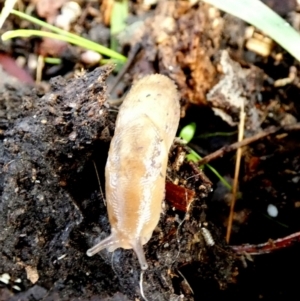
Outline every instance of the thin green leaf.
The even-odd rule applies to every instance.
[[[195,135],[196,127],[196,123],[192,122],[184,127],[180,132],[179,137],[183,139],[187,143],[188,143],[192,140]]]
[[[111,49],[115,50],[116,51],[118,47],[118,42],[116,36],[116,35],[122,31],[126,28],[126,21],[128,17],[128,0],[124,0],[120,1],[114,1],[110,22],[111,38]]]
[[[14,6],[17,1],[18,0],[10,0],[8,1],[4,1],[4,6],[0,14],[0,29],[1,29],[5,21],[9,15]]]
[[[237,134],[237,131],[233,131],[235,132],[220,132],[208,133],[202,134],[196,137],[197,138],[202,139],[206,139],[212,137],[225,137],[232,136]]]
[[[6,40],[18,37],[25,37],[27,38],[33,36],[46,37],[60,40],[68,42],[73,44],[77,42],[78,41],[70,37],[57,34],[56,33],[48,32],[40,30],[31,30],[23,29],[19,29],[17,30],[13,30],[5,32],[1,37],[3,41],[7,41]]]
[[[256,27],[262,31],[279,44],[300,62],[300,34],[288,23],[263,3],[258,0],[201,0],[204,2],[211,4],[224,11],[235,16]]]
[[[60,58],[44,57],[44,62],[50,64],[57,65],[61,64],[61,60]]]
[[[19,17],[29,21],[33,23],[48,29],[61,36],[70,38],[71,43],[97,52],[112,58],[122,61],[126,61],[127,59],[126,57],[110,49],[96,43],[87,39],[81,37],[77,35],[61,29],[31,16],[19,11],[12,9],[11,13]],[[62,37],[61,40],[65,40]]]
[[[232,187],[228,181],[226,181],[226,179],[220,175],[220,174],[215,168],[208,164],[204,165],[206,166],[210,169],[212,173],[214,173],[216,177],[220,180],[227,189],[231,191],[232,189]],[[189,154],[186,156],[188,160],[190,160],[196,163],[203,158],[198,154],[198,153],[191,149]],[[201,168],[201,167],[202,166],[198,167]]]

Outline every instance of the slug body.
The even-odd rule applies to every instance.
[[[142,269],[148,269],[142,245],[148,242],[159,221],[162,203],[165,193],[165,181],[169,150],[173,142],[179,124],[180,114],[179,96],[175,84],[165,76],[156,74],[145,77],[136,82],[129,92],[120,108],[116,123],[115,133],[111,143],[105,170],[105,182],[107,207],[111,230],[111,235],[87,251],[87,256],[92,256],[106,247],[111,252],[117,248],[134,249]]]

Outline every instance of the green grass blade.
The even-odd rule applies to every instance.
[[[23,37],[27,38],[33,36],[46,37],[54,39],[56,39],[68,42],[73,44],[77,42],[78,41],[70,37],[61,35],[54,33],[44,31],[40,30],[31,30],[23,29],[19,29],[17,30],[13,30],[5,32],[1,37],[3,41],[4,41],[18,37]],[[79,43],[78,46],[81,46]]]
[[[126,61],[127,59],[126,57],[110,49],[98,44],[94,42],[81,37],[77,35],[61,29],[38,19],[28,15],[24,13],[13,9],[11,13],[19,17],[38,25],[48,29],[62,36],[69,37],[72,41],[73,40],[72,44],[78,45],[87,49],[93,50],[99,53],[118,60],[122,61]]]
[[[128,17],[128,0],[124,0],[120,1],[114,1],[110,22],[111,38],[111,49],[115,50],[116,51],[118,47],[118,41],[116,37],[116,35],[122,31],[126,28],[126,21]]]
[[[196,131],[196,124],[197,123],[193,122],[182,128],[182,130],[180,132],[179,137],[181,138],[188,143],[193,139]]]
[[[196,138],[201,139],[205,139],[213,137],[229,137],[237,134],[237,131],[233,131],[235,132],[220,132],[208,133],[202,134],[197,136]]]
[[[258,0],[201,0],[204,2],[211,4],[224,11],[237,17],[258,28],[279,44],[283,48],[289,52],[293,56],[300,61],[300,34],[288,23],[263,3]]]
[[[57,65],[61,64],[61,60],[60,58],[44,57],[44,62],[50,64]]]
[[[228,181],[226,181],[226,179],[220,175],[220,174],[215,168],[208,164],[205,165],[205,166],[210,169],[212,173],[214,173],[217,178],[221,181],[226,188],[230,191],[232,190],[232,187]],[[192,161],[196,163],[203,158],[198,154],[198,153],[191,149],[190,150],[190,154],[187,155],[187,160]],[[201,168],[200,166],[199,168]]]
[[[3,7],[1,12],[0,13],[0,29],[1,29],[5,21],[9,15],[14,6],[17,1],[18,0],[11,0],[9,1],[4,1],[4,7]]]

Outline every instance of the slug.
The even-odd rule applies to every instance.
[[[101,241],[87,251],[87,256],[92,256],[105,248],[111,252],[118,248],[133,249],[137,256],[142,270],[147,270],[148,266],[142,246],[149,241],[155,228],[159,221],[163,199],[165,194],[165,181],[169,150],[173,142],[179,124],[180,114],[179,94],[173,81],[165,76],[157,74],[147,76],[137,81],[132,87],[121,106],[117,117],[115,131],[111,142],[105,169],[105,184],[107,208],[111,231],[111,235]]]

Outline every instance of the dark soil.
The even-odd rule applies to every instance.
[[[133,60],[113,91],[112,87],[115,80],[112,64],[99,67],[86,66],[79,60],[78,49],[67,46],[61,65],[56,68],[46,64],[43,73],[43,84],[32,84],[30,70],[17,80],[1,70],[0,97],[0,300],[143,300],[143,295],[149,300],[211,300],[227,298],[231,300],[298,300],[299,249],[300,245],[296,238],[285,248],[253,256],[241,251],[241,244],[260,244],[300,232],[300,134],[296,126],[300,116],[299,98],[300,94],[299,63],[276,46],[266,58],[246,49],[244,33],[246,24],[205,4],[191,5],[187,2],[164,2],[145,8],[140,2],[131,2],[130,7],[130,20],[144,20],[139,30],[122,44],[119,48]],[[246,122],[245,137],[250,137],[271,126],[295,125],[295,131],[280,130],[243,148],[242,162],[239,179],[239,197],[236,204],[230,243],[225,242],[231,194],[209,168],[200,169],[195,162],[181,161],[190,149],[176,140],[170,152],[166,188],[166,199],[160,222],[151,239],[144,247],[149,268],[143,275],[133,250],[118,249],[113,253],[103,251],[93,257],[87,257],[86,252],[98,239],[106,237],[111,232],[100,186],[104,187],[104,169],[117,111],[111,98],[123,95],[134,79],[149,73],[164,73],[175,81],[181,94],[182,116],[179,130],[192,121],[197,125],[196,135],[189,145],[202,156],[236,142],[240,108],[233,105],[233,100],[245,100]],[[100,25],[102,34],[96,38],[104,44],[109,42],[109,29],[105,23],[105,14],[97,2],[80,1],[85,18],[79,18],[73,30],[92,39]],[[21,55],[28,59],[30,53],[39,54],[41,40],[33,38],[28,40],[18,39],[1,46],[2,53],[14,59]],[[235,166],[234,151],[210,163],[227,181],[232,182]],[[273,8],[288,19],[300,12],[293,1],[286,1],[286,6],[270,1]],[[11,16],[3,30],[33,26]],[[266,210],[270,204],[278,208],[278,215],[272,218]],[[293,73],[293,81],[279,86],[277,80],[287,78]],[[82,66],[89,71],[80,72]]]

